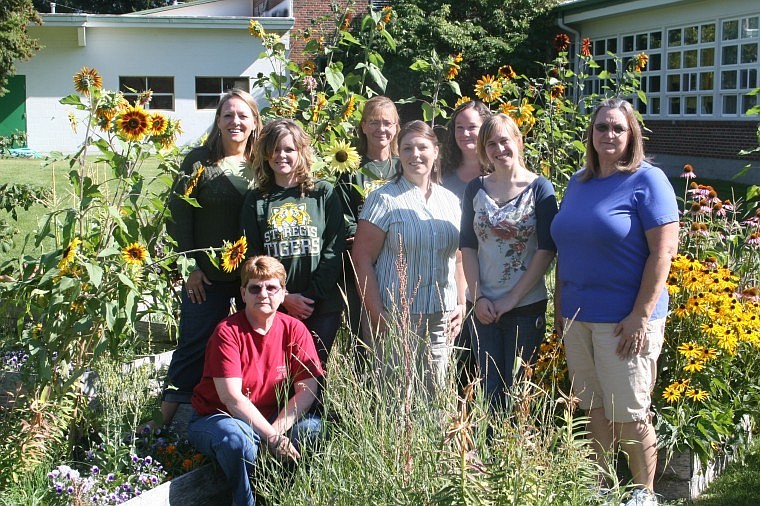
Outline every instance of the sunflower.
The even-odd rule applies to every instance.
[[[224,271],[230,273],[238,267],[244,261],[247,251],[247,241],[246,236],[241,236],[235,243],[231,243],[225,240],[221,254],[222,258],[221,266]]]
[[[150,114],[151,131],[151,135],[160,136],[166,132],[168,124],[166,117],[159,113]]]
[[[565,92],[565,86],[561,84],[560,84],[553,86],[550,92],[550,97],[553,99],[557,99],[563,96]]]
[[[146,248],[137,242],[135,242],[122,249],[122,256],[125,261],[129,264],[133,264],[138,265],[144,263],[147,258],[148,254]]]
[[[81,239],[75,237],[66,248],[65,248],[61,259],[57,265],[59,269],[64,269],[69,263],[73,261],[76,255],[78,247],[81,242]]]
[[[306,75],[312,75],[316,70],[316,65],[313,61],[309,60],[308,60],[301,64],[301,71]]]
[[[125,110],[121,115],[117,121],[117,130],[120,135],[128,141],[139,141],[147,133],[150,128],[150,117],[142,107],[134,106]]]
[[[334,142],[329,145],[324,156],[331,169],[337,172],[348,172],[358,169],[360,162],[360,157],[354,147],[344,140],[340,140]]]
[[[514,119],[517,114],[517,107],[509,102],[503,102],[499,107],[500,112],[506,114]]]
[[[102,87],[102,78],[98,72],[93,68],[83,67],[73,78],[75,90],[82,95],[89,96],[90,91],[90,87],[101,89]]]
[[[251,36],[259,38],[263,38],[266,33],[263,27],[259,21],[255,20],[251,20],[249,24],[249,32]]]
[[[352,19],[353,16],[351,11],[347,11],[342,21],[340,29],[342,31],[346,31],[349,29]]]
[[[382,17],[381,21],[386,24],[390,22],[392,17],[393,12],[391,7],[389,6],[385,6],[382,10],[383,17]]]
[[[355,109],[355,102],[356,98],[354,94],[351,94],[348,100],[345,108],[341,117],[341,122],[346,121],[354,113]]]
[[[517,74],[511,66],[507,64],[499,67],[498,71],[498,75],[503,78],[508,80],[517,78]]]
[[[569,46],[571,41],[568,35],[564,33],[560,33],[555,36],[554,41],[554,47],[558,52],[566,51]]]
[[[482,100],[488,103],[496,101],[502,95],[502,87],[500,81],[490,75],[486,75],[478,80],[474,90],[476,95]]]
[[[192,194],[200,178],[202,173],[205,171],[205,167],[203,165],[199,165],[199,167],[196,172],[192,179],[188,185],[183,195],[187,197]]]
[[[454,109],[456,109],[461,105],[466,103],[472,101],[471,97],[467,96],[461,96],[456,102],[454,106]]]
[[[591,50],[592,44],[589,37],[587,37],[582,40],[581,49],[581,56],[586,57],[592,56],[591,55]]]

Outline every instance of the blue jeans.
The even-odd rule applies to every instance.
[[[181,311],[180,315],[178,345],[172,356],[167,375],[164,401],[190,403],[193,389],[201,379],[203,371],[206,345],[217,324],[229,315],[231,306],[231,299],[236,299],[236,308],[241,309],[243,305],[240,295],[240,281],[217,283],[205,286],[206,301],[200,304],[193,303],[189,299],[184,287],[182,291]]]
[[[261,438],[247,423],[231,417],[227,414],[220,413],[206,416],[195,416],[188,425],[187,438],[199,452],[215,459],[223,471],[233,490],[233,496],[236,506],[254,506],[255,500],[249,478],[261,445]],[[289,437],[295,448],[301,453],[304,447],[310,447],[315,444],[321,431],[322,425],[320,418],[308,414],[300,420],[290,429]]]
[[[526,316],[515,316],[503,315],[496,323],[485,325],[481,323],[473,313],[470,318],[472,345],[476,355],[478,368],[484,385],[486,395],[493,407],[506,406],[506,390],[513,385],[516,357],[520,356],[523,362],[527,363],[535,360],[538,348],[545,335],[545,313]]]

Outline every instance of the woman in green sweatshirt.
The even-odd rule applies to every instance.
[[[248,244],[248,255],[267,255],[277,258],[287,269],[287,294],[280,309],[294,317],[300,319],[315,336],[317,349],[322,363],[326,362],[341,321],[343,303],[338,286],[338,281],[342,271],[342,257],[345,241],[345,227],[340,199],[330,183],[313,178],[311,170],[313,159],[310,136],[295,122],[288,119],[277,119],[265,125],[256,144],[254,172],[256,187],[248,193],[242,207],[241,222]]]

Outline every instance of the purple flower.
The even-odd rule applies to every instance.
[[[54,485],[54,489],[58,494],[62,493],[64,488],[63,483],[59,482],[56,482]]]
[[[113,473],[109,473],[107,476],[106,480],[109,482],[114,482],[115,480],[115,476]]]
[[[92,466],[90,471],[92,475],[98,475],[100,472],[100,470],[98,466]]]
[[[67,494],[72,495],[74,492],[74,487],[70,485],[69,485],[66,490]]]

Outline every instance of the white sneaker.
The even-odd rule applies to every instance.
[[[634,490],[631,494],[631,498],[625,503],[625,506],[654,506],[658,505],[658,501],[655,494],[646,489],[639,488]]]

